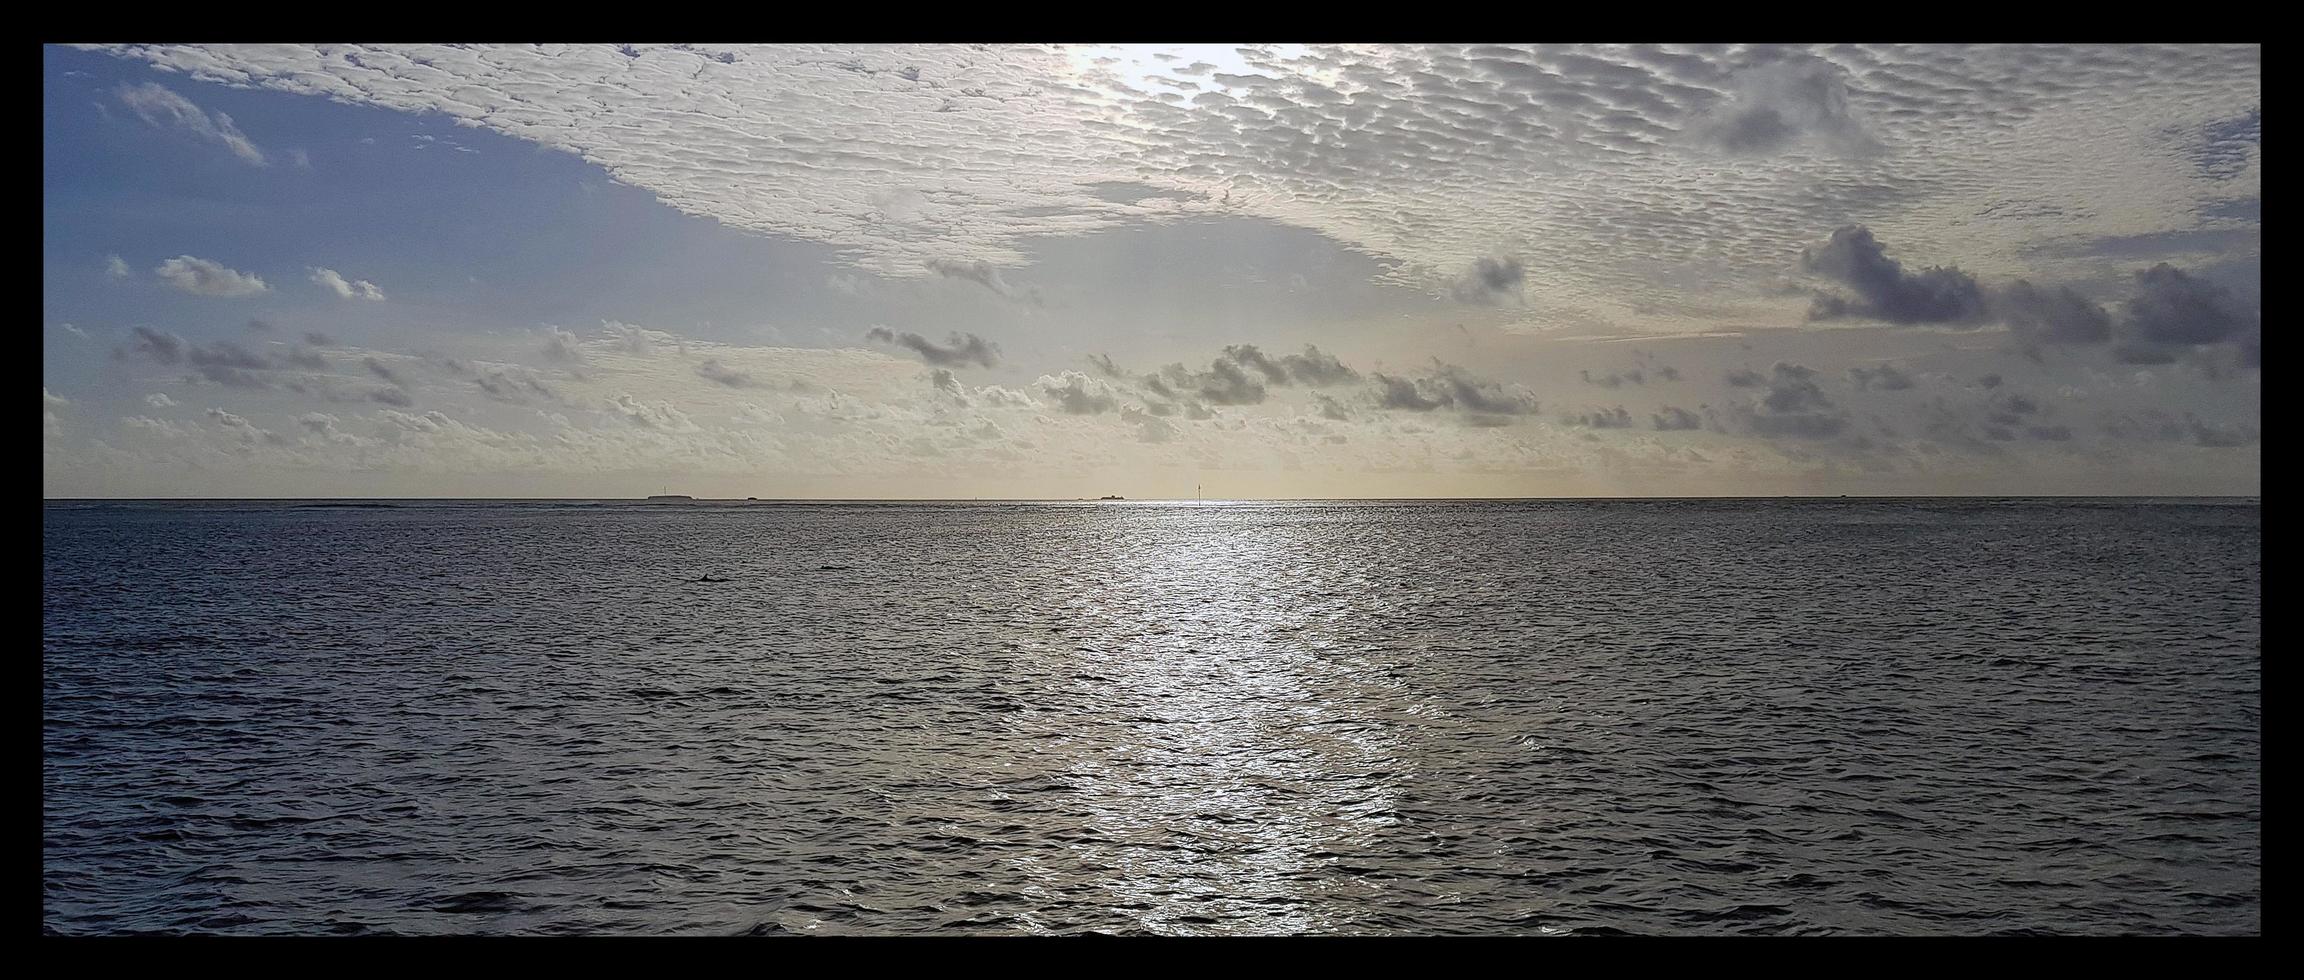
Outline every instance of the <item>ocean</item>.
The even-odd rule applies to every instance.
[[[2261,508],[2256,500],[1931,499],[1573,501],[873,503],[48,501],[43,520],[43,930],[50,933],[401,934],[2260,934]]]

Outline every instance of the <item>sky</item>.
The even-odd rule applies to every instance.
[[[900,498],[2259,494],[2261,469],[2260,46],[1320,45],[1042,45],[50,46],[43,51],[43,487],[46,497],[621,497]]]

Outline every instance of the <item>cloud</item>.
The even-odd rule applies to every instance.
[[[238,298],[270,293],[270,287],[260,278],[252,274],[242,273],[212,261],[187,255],[183,255],[164,261],[154,272],[159,278],[185,292],[212,297]]]
[[[1634,419],[1628,411],[1621,406],[1606,409],[1597,409],[1568,418],[1568,424],[1591,428],[1632,428],[1635,424]]]
[[[1042,392],[1052,399],[1063,413],[1073,415],[1097,415],[1115,411],[1119,408],[1117,394],[1107,383],[1076,371],[1066,371],[1054,376],[1042,376],[1037,383]]]
[[[1767,391],[1757,402],[1737,406],[1734,413],[1749,432],[1765,437],[1784,437],[1802,439],[1826,439],[1840,435],[1847,427],[1847,414],[1836,407],[1821,389],[1814,369],[1794,363],[1777,362],[1767,377]]]
[[[386,297],[381,289],[371,282],[363,280],[349,281],[335,270],[317,267],[308,267],[311,281],[329,290],[341,298],[375,301],[384,301]]]
[[[1524,266],[1516,257],[1478,258],[1469,272],[1451,286],[1451,294],[1460,302],[1483,305],[1500,305],[1507,300],[1517,304],[1524,302],[1522,290],[1526,274]]]
[[[477,370],[473,379],[476,386],[490,399],[510,404],[527,405],[533,398],[555,403],[561,400],[556,392],[542,382],[534,371],[518,366],[486,366]]]
[[[558,362],[582,364],[587,362],[581,348],[581,340],[571,332],[556,326],[546,326],[546,340],[542,353],[549,360]]]
[[[1310,387],[1325,387],[1357,382],[1361,377],[1357,371],[1345,365],[1337,357],[1308,344],[1302,353],[1284,355],[1279,362],[1289,378],[1296,383]]]
[[[116,254],[107,256],[106,267],[106,274],[110,277],[116,279],[128,279],[134,274],[126,261]]]
[[[1428,412],[1446,407],[1464,413],[1476,424],[1490,424],[1505,417],[1533,414],[1540,408],[1535,399],[1522,392],[1508,392],[1495,383],[1474,377],[1459,367],[1436,362],[1434,374],[1428,377],[1411,379],[1379,373],[1373,375],[1375,403],[1381,409]]]
[[[1644,386],[1647,382],[1647,374],[1639,369],[1632,369],[1621,373],[1613,373],[1603,376],[1595,376],[1588,370],[1579,371],[1580,379],[1587,384],[1613,389],[1618,388],[1627,383]],[[1661,377],[1668,372],[1670,380],[1678,380],[1678,372],[1666,367],[1658,372]]]
[[[2111,336],[2112,318],[2102,307],[2067,287],[2044,289],[2020,278],[1993,295],[1993,311],[2019,338],[2032,343],[2072,344],[2093,344],[2105,342]]]
[[[394,385],[402,387],[407,387],[407,380],[374,357],[368,356],[362,358],[363,366],[376,376]]]
[[[967,45],[773,46],[722,61],[715,53],[656,45],[457,46],[452,45],[121,45],[93,47],[201,81],[426,114],[574,153],[674,208],[747,231],[826,243],[862,271],[897,277],[1020,267],[1047,243],[1154,220],[1191,220],[1223,209],[1317,231],[1350,248],[1401,262],[1399,276],[1446,291],[1470,257],[1507,243],[1546,303],[1618,313],[1629,295],[1700,302],[1723,282],[1760,282],[1812,234],[1816,214],[1880,216],[1879,221],[1978,214],[2024,190],[2119,202],[2122,215],[2188,214],[2200,195],[2188,179],[2135,180],[2136,133],[2242,114],[2261,102],[2261,45],[1408,45],[1260,48],[1253,67],[1224,72],[1224,94],[1182,106],[1160,101],[1135,74],[1084,64],[1077,49],[1015,44],[992,56]],[[1157,216],[1099,195],[1114,182],[1201,191],[1201,198],[1166,200]],[[1739,153],[1731,167],[1690,168],[1690,141]],[[2010,267],[2004,234],[1979,222],[1996,253],[1975,259],[1984,270]],[[2220,199],[2248,194],[2253,163],[2222,183]],[[1867,136],[1883,149],[1856,162],[1817,161],[1818,154],[1864,150]],[[2041,178],[2044,157],[2079,162]],[[2152,99],[2138,100],[2138,79],[2152,79]],[[909,192],[892,211],[890,187]]]
[[[186,343],[182,337],[138,326],[131,330],[131,344],[126,353],[140,354],[157,363],[170,365],[182,363]]]
[[[975,283],[1005,298],[1026,301],[1038,304],[1041,300],[1037,291],[1020,292],[1007,283],[998,268],[983,260],[970,261],[933,258],[924,263],[928,269],[940,276]]]
[[[69,406],[71,401],[51,393],[43,386],[44,414],[44,435],[55,435],[60,433],[60,421],[55,413],[57,409]]]
[[[1848,369],[1851,378],[1860,390],[1875,390],[1890,391],[1910,389],[1915,385],[1910,376],[1890,365],[1884,364],[1876,367],[1855,367]]]
[[[171,407],[178,404],[165,393],[151,393],[146,396],[144,400],[148,405],[156,409]]]
[[[614,341],[617,348],[632,355],[642,357],[652,357],[659,342],[678,340],[673,335],[614,321],[603,321],[603,329]]]
[[[1690,128],[1699,141],[1734,155],[1772,154],[1802,143],[1839,155],[1861,156],[1879,152],[1883,146],[1852,110],[1844,70],[1826,61],[1805,59],[1764,64],[1738,72],[1732,79],[1737,94]]]
[[[754,386],[756,383],[750,374],[721,365],[716,359],[706,359],[696,369],[696,375],[722,385],[741,388]]]
[[[1201,399],[1211,404],[1232,406],[1259,404],[1265,400],[1268,393],[1264,384],[1248,373],[1248,369],[1239,362],[1227,356],[1213,359],[1209,371],[1198,373],[1186,372],[1180,364],[1171,366],[1164,372],[1167,380],[1185,385]]]
[[[2137,292],[2125,306],[2124,339],[2144,344],[2200,346],[2236,340],[2251,319],[2226,289],[2162,263],[2136,273]]]
[[[1466,412],[1494,415],[1519,415],[1536,413],[1538,407],[1536,401],[1524,393],[1506,391],[1496,383],[1476,378],[1460,368],[1441,364],[1439,380],[1453,405]]]
[[[205,415],[227,430],[238,434],[244,443],[255,443],[260,442],[277,445],[284,444],[286,440],[280,436],[255,425],[245,418],[220,408],[208,408]]]
[[[1984,293],[1971,275],[1953,267],[1933,267],[1908,275],[1900,263],[1886,256],[1885,249],[1865,226],[1851,225],[1836,230],[1821,249],[1802,251],[1802,269],[1840,282],[1857,292],[1855,300],[1828,294],[1818,297],[1809,318],[1823,320],[1854,316],[1902,324],[1929,323],[1970,323],[1982,320],[1987,313]]]
[[[1435,391],[1430,383],[1377,373],[1372,376],[1377,386],[1376,401],[1381,409],[1429,412],[1449,405],[1444,392]]]
[[[693,432],[700,428],[685,413],[665,402],[646,403],[627,393],[619,393],[607,400],[607,405],[613,414],[645,429],[673,432]]]
[[[1659,431],[1697,430],[1703,426],[1699,416],[1692,412],[1678,407],[1666,406],[1657,414],[1651,416],[1652,427]]]
[[[212,382],[233,387],[260,389],[271,387],[265,377],[253,372],[277,370],[278,366],[271,358],[241,347],[231,341],[219,340],[208,344],[189,347],[185,353],[186,360],[199,370],[201,376]]]
[[[158,128],[179,130],[205,141],[220,144],[244,162],[260,167],[269,165],[265,153],[237,128],[229,116],[219,111],[211,115],[186,98],[156,83],[145,83],[140,85],[123,85],[114,91],[118,99],[146,123]]]
[[[998,364],[998,347],[973,333],[951,332],[946,344],[941,346],[916,333],[906,332],[900,334],[883,327],[875,327],[867,332],[868,339],[911,349],[930,365],[950,367],[974,364],[989,368]]]

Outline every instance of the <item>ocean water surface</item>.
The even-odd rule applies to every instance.
[[[2260,507],[2254,500],[1804,500],[1678,501],[919,504],[536,502],[48,502],[43,529],[43,929],[51,933],[1162,934],[2251,934],[2260,932]]]

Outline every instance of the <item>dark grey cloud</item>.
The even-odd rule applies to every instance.
[[[1525,268],[1517,258],[1506,257],[1476,259],[1469,273],[1454,284],[1450,292],[1460,302],[1484,305],[1500,305],[1505,302],[1519,303],[1523,301],[1522,291],[1525,279]]]
[[[1522,394],[1507,392],[1496,383],[1475,378],[1460,368],[1441,364],[1440,380],[1455,406],[1466,412],[1490,415],[1522,415],[1535,413],[1538,408],[1536,401]]]
[[[411,396],[399,388],[388,388],[371,389],[365,396],[368,400],[398,407],[410,407],[413,403]]]
[[[998,364],[998,347],[973,333],[951,332],[944,345],[939,345],[918,334],[909,332],[898,333],[883,327],[875,327],[867,332],[867,338],[913,350],[926,362],[935,366],[953,367],[973,364],[988,368]]]
[[[1108,355],[1098,354],[1087,356],[1086,361],[1104,377],[1113,378],[1123,378],[1127,377],[1127,372],[1116,365]]]
[[[1476,377],[1459,367],[1435,361],[1434,374],[1425,378],[1408,379],[1379,373],[1372,376],[1376,386],[1374,394],[1378,408],[1424,412],[1448,408],[1464,414],[1468,422],[1475,425],[1507,425],[1511,417],[1535,414],[1539,409],[1538,402],[1524,393],[1506,390],[1497,383]]]
[[[2136,273],[2137,294],[2126,303],[2125,339],[2150,344],[2200,346],[2234,340],[2247,328],[2250,317],[2225,288],[2162,263]]]
[[[1315,398],[1320,407],[1320,415],[1324,418],[1337,421],[1349,421],[1351,416],[1347,409],[1335,399],[1326,395],[1316,395]]]
[[[1726,383],[1732,387],[1744,388],[1764,386],[1767,382],[1766,376],[1758,372],[1748,369],[1736,369],[1728,372],[1725,376]]]
[[[1987,315],[1986,297],[1974,277],[1954,267],[1934,267],[1908,274],[1897,260],[1886,257],[1885,249],[1863,225],[1850,225],[1836,230],[1822,248],[1802,251],[1802,269],[1838,281],[1856,293],[1854,299],[1830,293],[1818,296],[1809,314],[1812,321],[1861,316],[1899,324],[1981,322]]]
[[[1313,345],[1307,345],[1301,353],[1272,356],[1251,343],[1227,345],[1206,371],[1194,371],[1177,362],[1139,380],[1143,390],[1161,399],[1233,406],[1263,403],[1269,395],[1268,385],[1326,387],[1358,381],[1360,373]]]
[[[2021,278],[1995,294],[1992,303],[1994,313],[2023,340],[2034,343],[2072,344],[2103,343],[2111,334],[2112,318],[2102,307],[2067,287],[2044,290]]]

